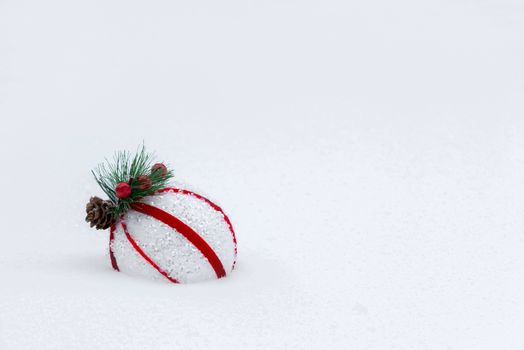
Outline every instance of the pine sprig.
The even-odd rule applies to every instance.
[[[141,198],[154,193],[158,190],[167,187],[169,182],[173,175],[172,170],[167,170],[167,174],[160,171],[152,171],[152,167],[154,159],[154,154],[146,152],[144,145],[142,145],[133,156],[127,151],[120,151],[115,154],[112,160],[105,159],[105,163],[100,163],[92,172],[95,179],[101,188],[115,205],[115,214],[119,215],[126,212],[130,207],[131,203]],[[115,189],[117,185],[122,182],[129,183],[132,190],[128,198],[118,198]],[[138,178],[143,175],[148,175],[150,182],[150,187],[144,189]]]

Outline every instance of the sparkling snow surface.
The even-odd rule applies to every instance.
[[[167,225],[147,215],[131,210],[125,216],[124,220],[129,233],[141,249],[164,271],[171,277],[182,283],[196,282],[216,278],[216,274],[204,255],[182,235]],[[209,245],[217,255],[225,268],[227,275],[232,270],[234,258],[234,244],[232,235],[222,213],[214,209],[206,202],[192,195],[172,191],[145,198],[142,202],[163,210],[173,215],[195,230]],[[127,239],[121,224],[118,224],[112,246],[120,271],[132,275],[144,276],[153,279],[162,279],[171,283],[140,256]]]
[[[200,349],[443,350],[524,349],[524,0],[390,0],[138,1],[0,0],[0,350],[146,350]],[[177,179],[192,185],[174,184],[208,197],[227,212],[238,236],[238,258],[233,272],[225,278],[178,285],[112,271],[108,255],[108,232],[92,230],[84,221],[86,203],[93,194],[103,197],[89,170],[117,149],[135,149],[142,141],[173,169]],[[170,245],[184,244],[173,236]]]

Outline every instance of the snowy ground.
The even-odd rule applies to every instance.
[[[0,0],[0,179],[2,198],[0,205],[0,349],[524,349],[524,7],[522,1],[268,1],[46,1]],[[227,279],[192,285],[172,285],[135,279],[112,271],[107,254],[108,233],[91,230],[83,221],[85,204],[91,194],[101,194],[88,170],[115,149],[134,149],[141,141],[174,166],[177,177],[218,202],[231,217],[239,238],[239,259],[236,271]]]

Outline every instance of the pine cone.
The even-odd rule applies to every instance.
[[[87,215],[85,220],[90,223],[91,228],[95,226],[97,230],[106,229],[116,222],[116,216],[114,212],[115,205],[109,200],[103,200],[98,197],[91,197],[89,201],[86,206],[86,211]]]

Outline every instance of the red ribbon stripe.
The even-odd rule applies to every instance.
[[[226,274],[222,263],[214,251],[202,237],[189,226],[174,216],[156,207],[140,202],[135,202],[131,204],[131,208],[136,211],[152,217],[160,221],[176,230],[192,243],[207,259],[214,270],[218,278],[224,277]]]
[[[179,282],[175,279],[169,276],[169,274],[160,268],[137,244],[128,231],[126,225],[123,220],[122,222],[121,220],[121,225],[123,229],[128,240],[136,251],[154,268],[161,274],[167,278],[169,280],[174,283],[178,283]]]
[[[221,208],[217,205],[208,199],[194,192],[188,190],[175,188],[165,188],[157,191],[157,193],[162,193],[169,192],[180,193],[193,196],[208,203],[212,208],[219,212],[223,215],[224,219],[228,225],[231,233],[234,244],[234,256],[235,254],[233,265],[233,269],[236,263],[237,253],[237,242],[235,233],[232,225],[229,218]]]

